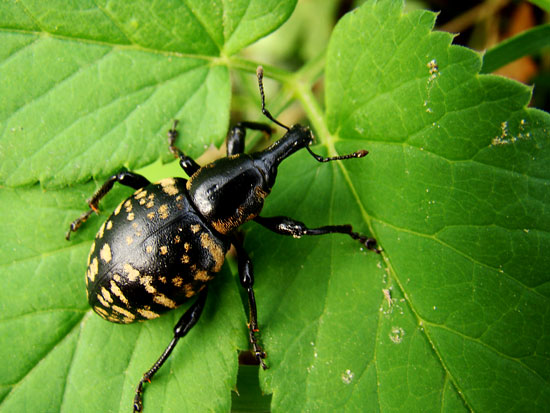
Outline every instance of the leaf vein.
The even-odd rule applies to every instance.
[[[93,3],[102,14],[115,25],[124,36],[130,45],[137,45],[131,38],[125,30],[114,17],[114,16],[109,13],[102,7],[98,4],[96,0],[92,0]]]
[[[424,325],[425,329],[428,325],[442,329],[455,334],[466,340],[476,343],[505,359],[518,363],[520,365],[540,380],[545,384],[547,383],[546,379],[540,375],[540,373],[533,369],[529,366],[525,364],[521,358],[511,356],[504,353],[495,347],[486,342],[474,337],[465,334],[457,330],[451,328],[444,324],[439,324],[424,320]]]
[[[85,313],[75,321],[73,326],[55,343],[49,348],[45,352],[37,362],[34,366],[31,367],[28,371],[24,373],[18,381],[14,383],[8,393],[4,396],[3,403],[9,398],[13,391],[23,384],[29,377],[31,373],[35,370],[45,361],[48,356],[59,344],[68,339],[75,329],[79,328],[80,323],[86,314]]]
[[[218,51],[222,50],[221,49],[221,45],[218,44],[208,29],[206,24],[200,19],[198,17],[195,13],[193,9],[189,6],[188,1],[189,0],[183,0],[182,4],[186,7],[189,12],[193,17],[199,24],[203,30],[208,36],[213,44],[217,47]]]

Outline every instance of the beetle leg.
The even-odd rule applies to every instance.
[[[305,224],[301,222],[288,217],[281,216],[271,217],[265,217],[257,216],[254,220],[266,228],[279,234],[286,235],[290,235],[296,238],[306,235],[321,235],[335,233],[339,233],[348,235],[355,240],[357,240],[368,249],[379,254],[382,251],[375,247],[377,243],[374,238],[370,238],[356,232],[352,232],[352,225],[332,225],[315,228],[307,228]]]
[[[69,240],[71,232],[76,232],[81,225],[88,219],[92,212],[98,213],[99,209],[98,208],[99,201],[111,190],[115,182],[117,182],[123,185],[138,189],[143,188],[151,183],[144,177],[138,174],[126,171],[123,171],[111,176],[96,192],[95,192],[91,198],[87,201],[90,209],[84,213],[70,224],[70,227],[66,235],[66,239]]]
[[[179,158],[180,165],[185,172],[190,178],[193,174],[200,169],[200,165],[197,164],[195,160],[188,156],[183,153],[180,149],[175,146],[175,142],[179,134],[176,128],[179,120],[174,120],[173,126],[168,132],[169,148],[174,157]]]
[[[186,312],[182,315],[174,328],[174,336],[169,344],[157,361],[154,364],[143,376],[136,389],[134,400],[133,409],[134,412],[142,412],[142,402],[143,386],[145,382],[150,382],[155,374],[164,363],[170,355],[180,338],[184,337],[197,322],[200,317],[206,301],[208,287],[206,286],[199,294],[198,298]]]
[[[244,152],[246,129],[256,130],[264,132],[269,139],[273,131],[269,125],[263,123],[251,122],[244,122],[240,122],[233,127],[230,132],[226,140],[226,148],[227,156],[238,154]]]
[[[246,291],[248,296],[249,314],[249,321],[248,325],[249,331],[249,340],[251,344],[254,355],[264,370],[268,368],[263,359],[265,359],[266,355],[259,343],[259,329],[257,319],[257,312],[255,296],[253,288],[254,281],[253,268],[252,262],[240,242],[235,239],[232,242],[236,249],[237,253],[240,283]]]

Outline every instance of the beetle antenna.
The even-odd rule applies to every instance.
[[[277,120],[272,116],[270,112],[266,109],[265,104],[265,97],[263,85],[263,68],[262,66],[258,66],[256,73],[261,97],[262,109],[262,113],[269,119],[273,122],[282,127],[288,131],[290,128]]]
[[[365,150],[360,150],[350,154],[338,156],[330,157],[323,157],[319,155],[314,153],[310,148],[309,146],[306,146],[306,148],[313,157],[319,162],[326,162],[338,160],[342,160],[354,158],[361,158],[367,155],[369,151]]]

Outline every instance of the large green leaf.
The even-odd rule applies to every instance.
[[[0,4],[0,62],[0,97],[0,137],[0,181],[11,186],[40,182],[44,185],[59,186],[111,173],[123,164],[133,169],[151,162],[162,154],[167,160],[166,142],[161,138],[174,119],[180,120],[183,150],[196,157],[209,143],[222,141],[227,129],[231,89],[225,60],[227,56],[275,29],[287,19],[296,1],[250,0],[205,2],[201,1],[126,2],[84,1],[75,2],[10,1]]]
[[[129,411],[139,377],[150,367],[170,340],[172,329],[183,309],[152,323],[127,326],[112,325],[93,315],[86,303],[84,274],[90,243],[102,220],[94,216],[69,244],[63,239],[69,222],[81,214],[97,184],[77,184],[96,176],[99,181],[122,167],[135,168],[162,157],[170,159],[165,134],[173,119],[180,120],[180,146],[191,155],[199,155],[209,144],[223,141],[228,125],[231,86],[227,66],[228,56],[279,26],[291,13],[296,1],[239,1],[225,2],[84,2],[3,2],[0,6],[0,100],[0,217],[2,229],[0,308],[0,411],[24,411]],[[224,270],[209,294],[209,301],[201,320],[204,330],[190,333],[147,392],[145,404],[150,409],[229,410],[237,371],[237,348],[247,348],[245,314],[234,280]],[[129,190],[117,189],[100,206],[109,212]],[[53,188],[66,185],[73,187],[60,190]],[[26,187],[39,181],[41,186]]]
[[[273,411],[460,411],[545,410],[550,403],[548,251],[549,247],[549,115],[526,107],[530,89],[500,77],[480,76],[481,57],[469,50],[451,45],[450,35],[431,32],[435,16],[425,11],[403,15],[401,2],[388,0],[368,3],[342,19],[331,38],[326,65],[326,116],[308,106],[309,97],[290,76],[286,85],[303,100],[321,143],[317,152],[348,153],[364,147],[371,152],[366,158],[319,165],[304,150],[283,163],[263,215],[289,215],[313,226],[351,222],[356,230],[376,236],[384,252],[380,257],[343,235],[295,238],[277,236],[252,223],[246,226],[246,246],[254,262],[260,326],[270,369],[261,376],[264,391],[273,392]],[[215,10],[197,5],[181,10],[167,1],[155,8],[150,2],[80,3],[77,11],[64,4],[64,13],[46,3],[2,3],[1,96],[0,183],[6,187],[41,182],[42,186],[0,189],[0,224],[2,228],[0,312],[0,411],[128,411],[136,383],[170,340],[172,328],[183,309],[153,322],[127,326],[111,325],[88,311],[83,276],[90,241],[102,220],[93,216],[68,245],[63,238],[67,224],[81,213],[96,184],[75,184],[94,176],[99,180],[123,165],[133,168],[169,154],[163,137],[173,118],[182,120],[180,146],[194,156],[224,136],[228,118],[230,54],[278,26],[295,4],[256,2],[239,9],[223,3],[222,29]],[[145,411],[228,411],[237,368],[236,349],[247,348],[245,318],[235,281],[225,269],[212,285],[205,313],[145,391]],[[130,191],[118,188],[101,205],[107,212]],[[253,20],[260,12],[272,18]],[[69,183],[71,188],[52,189]]]
[[[266,213],[291,214],[312,224],[352,222],[374,234],[384,250],[380,261],[374,254],[359,253],[347,239],[279,240],[264,232],[251,233],[248,239],[257,268],[262,268],[263,281],[259,288],[258,301],[263,303],[268,348],[284,349],[270,356],[275,367],[265,375],[264,387],[273,393],[273,411],[545,411],[550,404],[550,292],[549,287],[550,215],[550,115],[525,106],[531,97],[529,88],[504,78],[478,74],[482,60],[474,51],[451,45],[451,34],[431,32],[436,15],[421,11],[403,14],[401,1],[370,2],[341,19],[332,36],[326,62],[326,132],[323,136],[330,151],[345,153],[364,147],[370,151],[369,158],[315,167],[307,155],[283,167]]]

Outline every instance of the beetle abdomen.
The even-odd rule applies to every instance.
[[[185,191],[186,179],[169,178],[141,189],[120,204],[99,230],[91,250],[86,278],[89,303],[93,309],[105,319],[119,323],[126,323],[155,318],[165,312],[178,306],[201,290],[216,272],[220,271],[230,244],[228,240],[208,228],[187,199]]]

